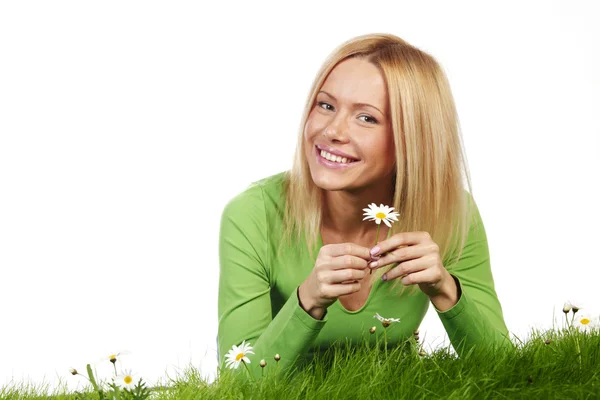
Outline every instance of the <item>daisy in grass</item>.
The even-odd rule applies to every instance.
[[[590,317],[584,314],[575,318],[575,325],[578,330],[584,332],[588,332],[598,327],[598,323],[597,321],[593,321]]]
[[[121,351],[121,352],[110,354],[109,355],[102,358],[102,360],[108,360],[114,364],[115,364],[118,358],[123,355],[127,355],[131,353],[128,351]]]
[[[129,370],[125,371],[121,374],[117,375],[114,379],[115,384],[121,388],[124,389],[129,390],[133,390],[135,386],[135,384],[133,376],[134,376],[131,371],[132,370]]]
[[[384,328],[383,333],[384,331],[384,340],[386,356],[387,356],[387,327],[391,325],[393,323],[400,322],[400,319],[392,318],[385,318],[380,315],[376,313],[377,314],[373,317],[378,319],[382,324]]]
[[[237,369],[242,362],[247,370],[250,375],[250,373],[247,364],[251,363],[247,355],[250,354],[254,354],[253,348],[249,343],[245,343],[245,339],[240,346],[233,345],[232,349],[226,354],[227,361],[226,366],[232,369]]]
[[[369,207],[363,209],[365,217],[363,220],[370,220],[375,221],[378,226],[377,230],[377,234],[375,244],[376,246],[378,242],[379,233],[382,221],[391,229],[391,225],[394,221],[398,221],[397,216],[399,216],[399,213],[393,211],[394,207],[385,206],[381,203],[379,207],[374,203],[372,203],[367,206]],[[370,275],[374,271],[370,268]]]
[[[398,322],[400,322],[400,319],[392,318],[385,318],[376,313],[377,314],[373,317],[376,318],[382,323],[382,324],[384,328],[386,328],[393,323]]]
[[[568,301],[564,303],[563,312],[567,313],[570,311],[574,312],[572,313],[574,314],[578,312],[579,310],[583,308],[579,302],[574,302]]]

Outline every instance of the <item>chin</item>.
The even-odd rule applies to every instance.
[[[330,191],[349,190],[353,188],[348,184],[347,179],[337,177],[333,176],[327,176],[327,174],[317,173],[317,175],[311,173],[314,184],[318,187],[324,190]]]

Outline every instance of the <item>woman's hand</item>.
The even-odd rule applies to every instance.
[[[442,264],[438,246],[432,239],[428,232],[402,232],[392,236],[381,242],[371,249],[373,256],[382,255],[379,259],[368,264],[372,268],[378,268],[395,263],[400,263],[381,278],[387,281],[401,277],[401,282],[405,285],[418,284],[420,289],[431,298],[444,294],[452,293],[452,286],[456,291],[456,284],[451,276]]]
[[[358,292],[361,287],[360,281],[368,272],[368,261],[373,259],[368,248],[352,243],[341,243],[339,244],[331,244],[321,247],[313,269],[308,277],[299,287],[298,292],[301,307],[316,319],[321,319],[328,307],[336,301],[339,296]]]

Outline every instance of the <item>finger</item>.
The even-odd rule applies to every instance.
[[[430,237],[429,233],[425,232],[401,232],[390,237],[380,242],[372,248],[370,250],[370,254],[377,255],[381,255],[389,251],[402,246],[406,246],[415,245],[427,241]]]
[[[426,256],[436,250],[432,247],[434,246],[438,247],[433,242],[431,245],[423,244],[414,245],[396,248],[382,256],[379,259],[369,263],[369,268],[379,268],[395,262],[400,263]]]
[[[358,245],[354,243],[349,242],[345,243],[334,244],[327,247],[326,254],[332,257],[338,257],[344,255],[350,255],[361,258],[367,261],[371,259],[371,254],[368,248]]]
[[[336,298],[345,295],[354,293],[360,291],[361,285],[360,283],[350,283],[346,284],[327,285],[324,292],[327,297],[332,298]]]
[[[400,279],[403,285],[424,284],[429,284],[433,286],[442,279],[436,272],[431,269],[425,269],[406,275],[401,275],[395,279]]]
[[[362,280],[366,274],[366,270],[352,269],[342,269],[338,270],[328,271],[329,272],[326,277],[326,283],[331,284],[339,284],[348,281]]]
[[[424,263],[422,258],[418,259],[404,262],[393,268],[384,275],[387,281],[422,271],[428,269],[427,266],[428,265],[425,261]]]
[[[335,257],[329,260],[328,264],[329,264],[330,269],[336,270],[345,269],[366,269],[368,266],[368,261],[356,256],[350,255],[342,255],[344,256]]]

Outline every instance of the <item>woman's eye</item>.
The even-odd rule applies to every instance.
[[[376,119],[367,115],[363,115],[358,118],[365,118],[368,120],[362,120],[365,122],[375,124],[378,122]],[[328,103],[324,102],[317,102],[318,106],[324,109],[331,111],[333,107]],[[332,108],[327,108],[327,107],[331,107]]]
[[[320,107],[325,109],[330,110],[330,109],[323,107],[323,105],[327,106],[331,106],[330,104],[323,102],[317,102],[317,103]]]
[[[366,115],[363,115],[358,118],[362,118],[363,117],[368,119],[372,121],[373,122],[366,121],[364,122],[373,123],[377,123],[377,120],[376,119]]]

